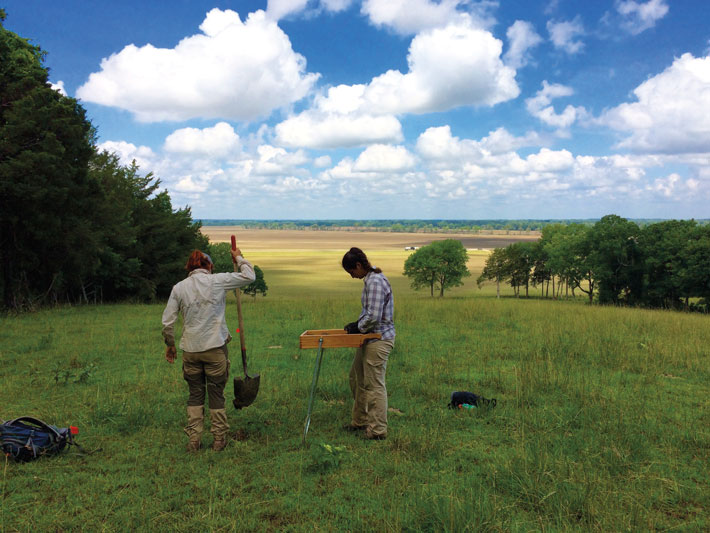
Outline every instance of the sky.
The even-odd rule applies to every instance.
[[[79,100],[96,129],[99,149],[115,152],[126,165],[135,160],[142,174],[152,172],[169,192],[174,208],[190,206],[195,219],[592,219],[613,213],[626,218],[710,219],[710,2],[706,0],[372,0],[108,1],[4,0],[5,26],[48,52],[45,61],[54,88]]]

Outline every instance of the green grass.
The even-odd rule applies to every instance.
[[[63,308],[3,318],[0,324],[0,419],[29,414],[61,426],[79,425],[79,441],[91,456],[74,451],[26,464],[3,463],[0,485],[0,531],[572,531],[710,530],[710,318],[701,315],[588,306],[581,301],[494,299],[495,287],[478,291],[472,278],[442,299],[412,292],[398,272],[399,256],[377,258],[395,287],[397,342],[389,361],[390,433],[387,441],[365,442],[339,428],[348,421],[351,402],[347,379],[352,350],[326,349],[307,445],[301,439],[316,350],[298,350],[298,334],[307,329],[339,327],[357,317],[361,284],[338,270],[336,255],[254,254],[254,262],[263,265],[270,295],[243,301],[249,368],[263,376],[256,404],[237,413],[231,406],[231,385],[227,392],[230,423],[239,436],[221,455],[208,450],[189,456],[184,451],[186,387],[178,364],[165,363],[160,332],[161,305],[115,305]],[[499,400],[493,410],[451,411],[445,407],[453,390],[468,390]],[[232,343],[232,375],[239,375],[238,343]],[[228,302],[229,328],[236,327],[236,306]],[[345,448],[330,452],[322,444]]]

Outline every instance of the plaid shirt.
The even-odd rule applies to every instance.
[[[367,332],[382,333],[382,340],[390,340],[395,338],[395,330],[393,319],[394,302],[391,287],[387,279],[383,274],[371,271],[363,278],[364,286],[361,299],[362,305],[362,311],[358,321],[358,327],[361,332]]]

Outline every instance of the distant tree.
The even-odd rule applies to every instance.
[[[529,295],[529,287],[531,276],[531,271],[535,263],[535,243],[525,242],[517,242],[510,245],[506,248],[506,259],[508,263],[508,270],[510,283],[514,290],[515,294],[519,296],[519,288],[524,286],[527,298]]]
[[[592,244],[592,251],[590,261],[593,266],[595,277],[599,287],[598,291],[600,303],[638,303],[641,299],[643,280],[643,262],[639,245],[639,227],[634,223],[616,215],[607,215],[594,225],[588,236]]]
[[[670,220],[648,225],[642,228],[639,237],[639,242],[644,258],[644,302],[651,307],[677,308],[682,305],[681,296],[690,296],[687,290],[687,280],[684,274],[688,272],[688,245],[696,225],[694,221],[682,221]]]
[[[680,291],[685,300],[686,307],[690,297],[698,297],[704,300],[705,310],[710,312],[710,225],[694,227],[684,248],[685,266],[678,274],[680,278]]]
[[[264,276],[262,269],[258,266],[254,264],[255,281],[243,288],[242,291],[244,294],[251,295],[254,299],[259,292],[262,296],[266,296],[268,287],[265,281]]]
[[[210,243],[206,249],[213,261],[214,267],[214,272],[229,272],[233,271],[233,264],[230,251],[231,247],[230,243]],[[256,278],[254,282],[241,289],[243,293],[254,297],[259,293],[266,297],[268,288],[264,276],[262,269],[258,266],[254,264],[254,269]]]
[[[496,281],[496,296],[500,299],[500,283],[509,278],[510,274],[509,264],[507,260],[505,248],[495,248],[487,258],[481,275],[477,279],[477,285],[480,288],[486,280]]]
[[[214,265],[213,272],[232,272],[234,269],[230,251],[231,247],[230,243],[224,242],[218,243],[209,243],[205,251],[210,255]]]
[[[404,274],[411,279],[411,285],[415,290],[425,286],[429,287],[433,298],[435,285],[439,290],[439,296],[443,297],[445,289],[462,285],[462,278],[470,276],[467,266],[468,255],[466,249],[460,241],[452,239],[448,239],[440,241],[436,241],[415,251],[405,262]]]

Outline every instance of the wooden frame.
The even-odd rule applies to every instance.
[[[381,333],[353,334],[346,333],[344,329],[324,329],[322,330],[308,330],[303,332],[299,338],[301,349],[322,348],[359,347],[368,339],[381,339]],[[319,342],[322,338],[322,344]]]

